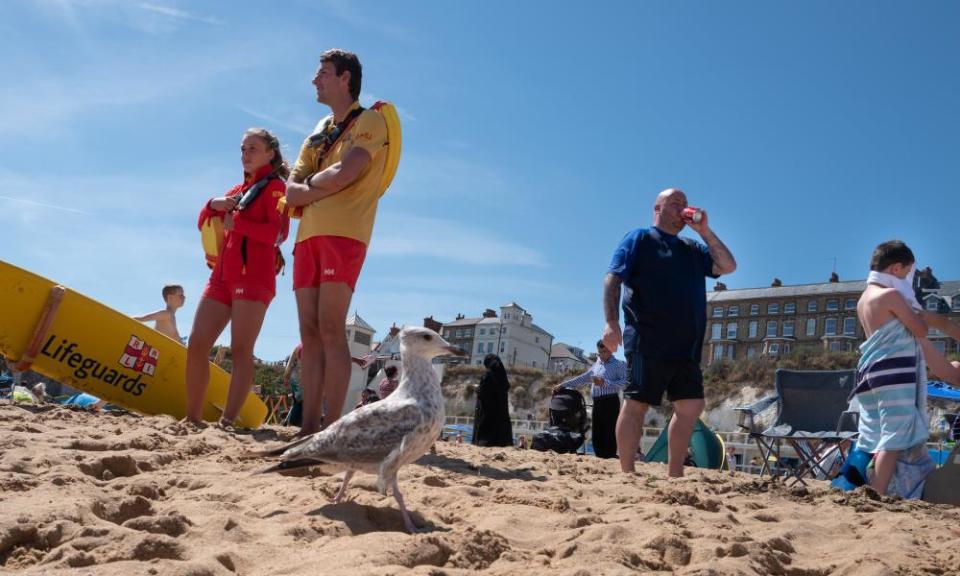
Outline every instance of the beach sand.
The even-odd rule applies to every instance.
[[[636,476],[619,474],[617,462],[512,449],[487,449],[437,442],[437,452],[400,471],[400,484],[414,520],[426,533],[406,535],[394,498],[376,493],[374,476],[357,474],[345,503],[329,504],[341,478],[313,469],[295,476],[250,475],[269,463],[244,456],[290,438],[295,429],[271,427],[249,434],[230,434],[214,428],[194,432],[168,418],[97,414],[57,407],[38,414],[5,402],[0,410],[0,573],[101,575],[362,574],[549,574],[554,575],[633,574],[840,576],[948,575],[960,573],[960,511],[953,508],[879,498],[863,489],[847,494],[830,491],[824,483],[790,489],[750,475],[693,470],[685,479],[667,480],[663,465],[641,465]]]

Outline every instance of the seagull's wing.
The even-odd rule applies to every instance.
[[[413,401],[398,403],[377,402],[357,410],[322,432],[317,434],[308,442],[292,448],[283,454],[283,460],[308,459],[330,463],[373,463],[380,462],[401,445],[403,438],[412,432],[422,423],[423,415],[421,408]]]

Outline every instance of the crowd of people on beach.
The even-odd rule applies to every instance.
[[[280,247],[288,236],[291,218],[299,219],[293,251],[293,288],[297,305],[300,342],[290,355],[283,377],[294,402],[287,422],[300,427],[300,436],[312,435],[338,420],[345,403],[352,362],[366,370],[376,358],[351,358],[344,325],[373,231],[389,143],[385,121],[377,111],[359,105],[363,69],[355,53],[334,49],[323,52],[313,79],[317,100],[331,111],[304,140],[292,169],[284,160],[279,139],[267,129],[249,128],[239,141],[243,180],[223,194],[209,199],[200,211],[198,226],[222,225],[223,237],[217,254],[207,256],[212,274],[199,300],[187,343],[186,422],[202,428],[212,348],[229,323],[232,364],[228,396],[218,425],[231,430],[253,385],[253,347],[276,291],[276,276],[285,265]],[[618,458],[621,472],[633,473],[647,412],[668,397],[674,410],[668,425],[668,475],[683,477],[688,443],[705,406],[701,354],[706,325],[706,280],[736,271],[734,254],[716,234],[706,210],[690,206],[685,192],[669,187],[654,199],[651,225],[630,230],[616,246],[603,281],[603,325],[595,363],[584,373],[557,385],[557,389],[588,389],[593,404],[592,441],[597,458]],[[960,339],[960,327],[920,307],[913,294],[914,255],[902,241],[880,243],[870,260],[870,275],[856,311],[868,338],[863,346],[855,395],[860,411],[858,449],[870,453],[876,463],[869,483],[881,494],[914,495],[916,469],[930,470],[929,456],[921,449],[929,435],[923,386],[926,366],[945,381],[960,385],[960,363],[948,361],[926,338],[931,326]],[[485,373],[478,387],[472,443],[482,446],[511,446],[514,442],[510,423],[507,374],[500,358],[490,353],[484,360]],[[181,342],[175,314],[186,300],[182,286],[168,285],[161,290],[165,308],[136,318]],[[387,366],[377,388],[365,387],[356,406],[384,400],[396,391],[400,381],[397,366]],[[694,230],[700,240],[678,235],[686,228]],[[613,357],[622,345],[626,361]]]

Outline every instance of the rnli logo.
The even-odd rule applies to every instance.
[[[335,275],[336,272],[334,268],[327,268],[323,270],[323,275],[326,276],[331,276]]]
[[[130,340],[125,348],[124,352],[118,362],[122,366],[150,376],[154,376],[159,358],[159,350],[150,346],[135,336],[131,336]]]
[[[235,289],[235,295],[243,295],[244,291],[244,289],[239,287]]]

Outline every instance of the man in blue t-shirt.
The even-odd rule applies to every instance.
[[[604,281],[604,310],[606,323],[603,338],[604,345],[613,353],[622,342],[627,363],[628,379],[616,432],[622,471],[632,474],[646,413],[651,405],[659,406],[665,391],[675,409],[668,431],[669,448],[668,469],[670,477],[681,477],[691,435],[704,406],[702,375],[699,364],[706,322],[705,278],[732,273],[737,264],[728,249],[710,229],[706,211],[698,222],[686,221],[682,215],[688,201],[682,191],[671,188],[659,193],[654,206],[653,227],[636,229],[625,236],[616,250]],[[686,224],[696,231],[707,244],[676,236]],[[621,334],[618,305],[621,298],[621,284],[623,288],[624,329]]]

